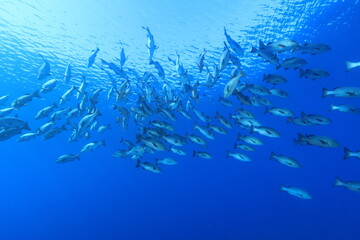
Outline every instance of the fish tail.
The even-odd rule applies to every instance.
[[[241,140],[242,139],[242,135],[239,133],[238,132],[237,139],[237,140]]]
[[[324,98],[328,96],[328,89],[324,88],[322,90],[322,98]]]
[[[265,48],[265,44],[261,41],[263,40],[259,40],[259,49]]]
[[[344,147],[343,150],[344,148],[344,154],[343,159],[345,160],[351,157],[351,152],[348,148]]]
[[[40,90],[35,91],[32,95],[33,97],[42,98],[40,95]]]
[[[301,79],[305,74],[305,72],[301,67],[300,70],[299,75]]]
[[[344,182],[338,177],[336,177],[335,180],[334,186],[343,186],[344,184]]]
[[[284,185],[280,184],[280,191],[285,191],[286,187]]]
[[[197,156],[197,152],[194,150],[192,154],[193,157]]]
[[[345,61],[346,71],[347,72],[348,72],[354,68],[354,63],[353,62]]]
[[[293,118],[289,117],[288,116],[286,123],[288,123],[293,122]]]
[[[253,46],[250,52],[252,53],[256,53],[257,51],[258,50],[254,47]]]
[[[273,151],[272,151],[271,150],[270,157],[268,158],[273,159],[275,154]]]
[[[135,168],[141,167],[141,161],[137,159],[137,162]]]

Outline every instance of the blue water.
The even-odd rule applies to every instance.
[[[330,136],[351,150],[359,150],[359,115],[328,111],[330,104],[348,104],[360,106],[360,99],[321,98],[322,87],[330,89],[342,86],[360,86],[360,68],[345,73],[344,61],[360,61],[359,35],[360,9],[359,1],[273,1],[269,0],[247,1],[160,1],[84,1],[2,1],[0,8],[0,95],[11,95],[8,104],[21,95],[34,92],[47,80],[36,80],[37,71],[43,62],[38,53],[42,54],[51,64],[52,77],[62,80],[67,63],[72,62],[74,76],[68,85],[61,81],[54,91],[34,100],[13,114],[28,122],[33,131],[45,123],[47,119],[33,120],[37,111],[55,101],[72,85],[79,85],[83,74],[87,76],[90,91],[100,86],[105,89],[100,95],[97,107],[102,114],[99,120],[100,124],[111,124],[111,130],[74,143],[67,143],[71,131],[63,132],[47,142],[40,136],[28,142],[16,142],[17,136],[0,143],[0,240],[86,239],[123,240],[188,239],[246,239],[250,240],[273,239],[296,240],[301,239],[360,240],[360,194],[333,185],[337,176],[345,180],[360,181],[360,161],[356,159],[343,160],[343,149],[295,145],[292,140],[300,133]],[[148,62],[146,33],[141,26],[148,26],[154,36],[157,47],[154,57],[164,67],[167,79],[178,92],[175,66],[167,60],[168,56],[174,59],[178,51],[185,68],[194,79],[205,80],[205,73],[200,74],[196,66],[197,57],[205,47],[208,51],[205,62],[218,63],[225,39],[223,28],[246,50],[241,60],[246,81],[272,87],[261,81],[264,73],[277,73],[287,78],[288,82],[277,87],[290,93],[288,99],[269,97],[274,106],[289,108],[299,115],[301,111],[330,117],[334,123],[328,125],[303,127],[286,123],[284,118],[264,114],[264,107],[242,106],[234,96],[229,98],[236,106],[228,108],[216,102],[229,78],[226,73],[213,88],[199,87],[200,97],[199,103],[194,103],[195,108],[213,118],[218,110],[225,117],[241,106],[254,113],[259,121],[279,131],[282,138],[274,139],[256,135],[266,143],[248,154],[252,162],[243,162],[226,157],[226,152],[232,149],[238,132],[244,134],[250,132],[237,126],[226,135],[215,134],[216,140],[207,140],[207,149],[192,143],[184,145],[187,156],[180,156],[167,152],[144,155],[143,161],[152,161],[157,158],[172,157],[179,162],[174,166],[162,166],[163,172],[158,174],[135,168],[135,160],[112,157],[117,150],[127,148],[119,139],[128,139],[135,142],[139,129],[131,116],[127,130],[114,123],[119,114],[111,109],[114,100],[107,101],[106,95],[110,86],[107,76],[101,69],[100,58],[112,61],[119,57],[121,45],[129,56],[125,67],[135,69],[142,76],[145,71],[157,72]],[[331,76],[314,81],[299,77],[299,71],[278,69],[250,52],[251,46],[257,46],[259,39],[268,42],[286,38],[293,39],[300,43],[317,42],[328,44],[333,50],[316,56],[287,53],[278,54],[280,59],[298,55],[308,61],[306,68],[320,68],[328,71]],[[62,164],[55,164],[56,159],[63,154],[76,153],[88,142],[106,139],[107,146],[81,155],[81,160]],[[304,166],[300,169],[289,168],[269,159],[270,151],[295,157]],[[177,122],[172,122],[178,134],[201,134],[192,128],[194,123],[176,112]],[[281,184],[300,187],[312,194],[313,200],[303,200],[279,191]],[[132,79],[132,95],[121,105],[129,107],[136,106],[136,83]],[[100,50],[93,67],[87,70],[87,59],[97,46]],[[213,159],[204,159],[191,157],[193,150],[211,152]],[[73,97],[68,106],[77,106]]]

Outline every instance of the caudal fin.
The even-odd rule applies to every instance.
[[[354,63],[353,62],[345,61],[346,71],[347,72],[348,72],[354,68]]]
[[[322,90],[322,98],[324,98],[328,96],[328,89],[324,88]]]
[[[348,148],[344,147],[344,154],[343,159],[345,160],[350,158],[351,156],[351,152]]]
[[[344,184],[344,182],[338,177],[336,177],[335,181],[334,186],[343,186]]]
[[[305,72],[301,67],[300,70],[299,74],[300,78],[304,77],[305,73]]]

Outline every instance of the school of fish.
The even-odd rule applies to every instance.
[[[175,165],[179,162],[170,156],[182,157],[189,154],[182,147],[190,142],[199,145],[200,150],[193,150],[192,157],[211,159],[213,154],[207,149],[207,141],[215,140],[217,134],[225,135],[234,130],[234,124],[244,129],[245,133],[238,133],[232,151],[227,151],[223,156],[244,162],[253,160],[246,154],[265,144],[257,135],[273,138],[281,138],[281,133],[270,126],[263,125],[248,108],[265,106],[265,113],[283,118],[288,123],[304,126],[325,125],[333,122],[325,116],[301,112],[297,117],[293,110],[283,107],[273,106],[267,96],[287,98],[289,94],[282,89],[267,86],[285,84],[289,81],[279,74],[263,74],[264,85],[249,83],[243,79],[247,75],[242,69],[240,60],[245,51],[228,33],[224,27],[225,42],[223,50],[216,64],[206,62],[207,49],[200,53],[196,64],[199,72],[205,77],[201,81],[192,79],[190,71],[185,68],[178,53],[176,59],[167,58],[175,67],[178,86],[167,80],[167,75],[161,63],[155,60],[157,46],[153,35],[148,27],[143,27],[147,35],[148,65],[154,67],[154,73],[149,71],[141,73],[135,69],[126,67],[127,55],[121,46],[119,58],[114,61],[96,58],[100,48],[94,49],[87,60],[87,68],[93,68],[95,61],[99,62],[100,69],[106,73],[109,79],[109,89],[94,88],[85,75],[80,76],[82,80],[79,86],[72,85],[70,80],[74,77],[71,63],[67,63],[62,80],[52,77],[51,66],[46,58],[40,55],[43,62],[37,73],[37,79],[43,83],[40,89],[36,89],[31,93],[15,98],[5,95],[0,97],[0,105],[4,106],[0,111],[0,141],[5,141],[17,135],[17,142],[25,142],[42,136],[44,140],[52,139],[62,132],[67,132],[69,143],[84,139],[92,139],[91,132],[103,133],[112,129],[111,124],[100,122],[102,114],[98,107],[99,101],[116,102],[110,106],[118,114],[114,122],[126,130],[131,120],[140,128],[134,135],[135,143],[127,139],[122,139],[123,148],[113,154],[113,157],[136,160],[135,166],[154,173],[161,173],[166,166]],[[295,57],[281,60],[277,57],[284,52],[294,54],[299,53],[312,55],[323,54],[332,49],[327,45],[320,43],[307,43],[301,44],[289,38],[265,44],[260,40],[258,48],[252,47],[250,52],[277,68],[298,70],[300,78],[308,78],[314,80],[330,76],[326,70],[314,68],[304,68],[308,63],[304,58]],[[213,118],[197,108],[202,87],[212,88],[218,86],[220,81],[227,82],[218,101],[225,106],[235,110],[234,101],[244,106],[226,118],[218,111]],[[30,127],[27,121],[20,119],[16,113],[36,99],[43,99],[55,89],[60,81],[66,83],[68,87],[57,100],[34,114],[34,120],[46,119],[46,122],[35,129]],[[342,144],[328,136],[299,133],[293,143],[300,145],[311,145],[326,148],[339,148]],[[65,154],[57,158],[56,163],[64,163],[80,160],[81,155],[106,146],[106,140],[90,140],[75,154]],[[326,97],[351,98],[360,97],[360,87],[350,86],[342,86],[332,89],[323,88],[319,96]],[[269,156],[280,164],[292,168],[302,168],[301,163],[292,156],[287,156],[272,151]],[[187,118],[193,126],[193,132],[183,135],[179,135],[171,122],[176,122],[178,118]],[[280,185],[280,190],[302,199],[313,199],[312,195],[300,187]],[[360,193],[360,182],[343,180],[334,176],[334,186],[339,186]],[[353,114],[360,114],[360,107],[343,104],[329,106],[330,110]],[[159,151],[168,151],[169,157],[148,161],[142,160],[147,153],[155,154]],[[350,150],[344,146],[344,159],[355,158],[360,159],[360,150]],[[345,61],[347,72],[360,66],[360,62]],[[128,99],[134,95],[137,99],[136,104],[128,104]]]

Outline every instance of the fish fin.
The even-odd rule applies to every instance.
[[[301,79],[305,74],[305,72],[301,67],[300,70],[299,75]]]
[[[346,70],[344,71],[349,72],[351,69],[352,71],[353,66],[353,62],[345,61]]]
[[[240,133],[238,133],[236,141],[237,140],[241,140],[242,136]]]
[[[194,150],[192,154],[192,155],[194,158],[197,154],[198,153]]]
[[[347,148],[345,147],[343,148],[344,150],[344,154],[343,159],[345,160],[351,157],[350,154],[351,151]]]
[[[334,186],[340,186],[344,185],[344,182],[338,177],[336,177],[335,180]]]
[[[263,40],[259,40],[259,49],[265,48],[265,44],[261,41]]]
[[[322,98],[325,98],[328,94],[328,90],[325,88],[323,88],[322,91]]]

